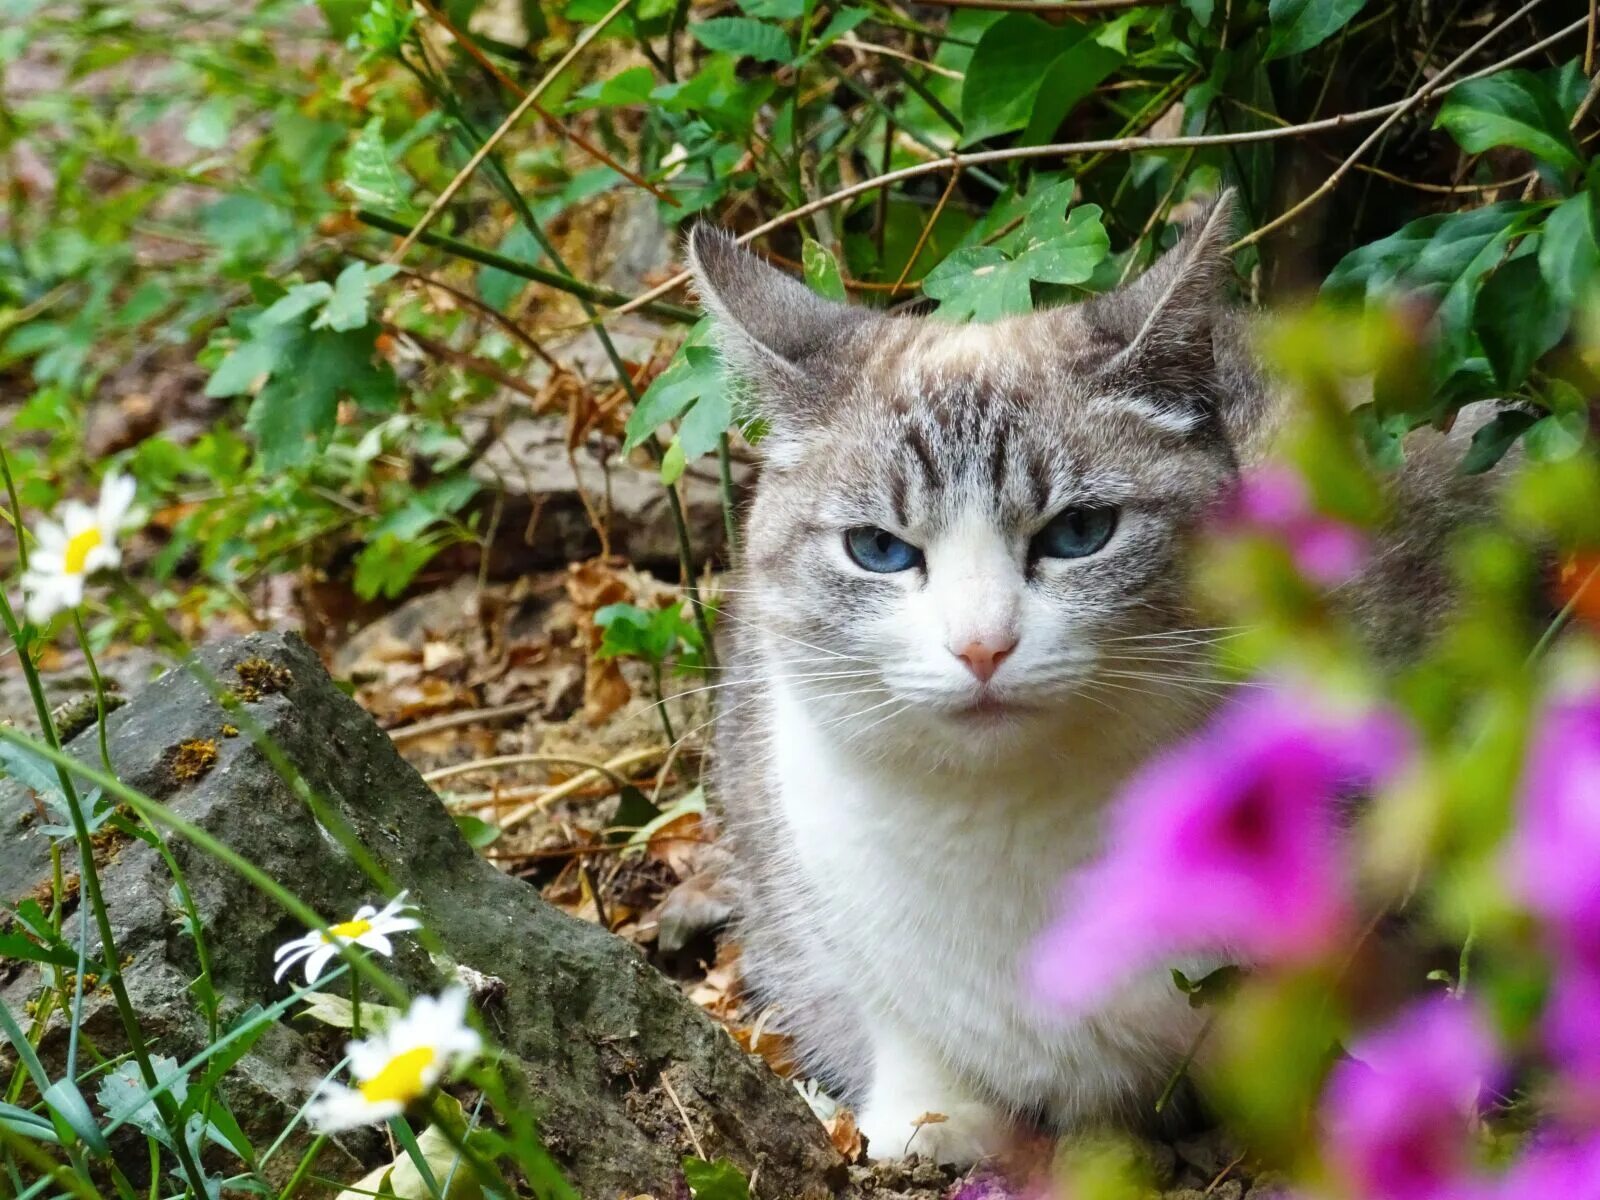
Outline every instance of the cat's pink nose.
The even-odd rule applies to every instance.
[[[952,651],[980,682],[987,683],[995,673],[1001,663],[1015,648],[1018,639],[1013,635],[1002,635],[997,637],[973,639],[960,648]]]

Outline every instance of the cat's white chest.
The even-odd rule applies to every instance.
[[[1061,878],[1094,853],[1104,795],[1113,785],[1101,771],[1042,768],[1034,778],[1015,778],[1007,791],[983,776],[885,770],[850,755],[806,712],[800,699],[777,696],[773,776],[780,789],[779,806],[810,889],[822,902],[821,921],[861,1002],[938,1046],[939,1055],[964,1074],[1004,1080],[1007,1090],[1042,1105],[1061,1088],[1062,1061],[1078,1056],[1072,1033],[1033,1003],[1021,975],[1032,944],[1053,913]]]

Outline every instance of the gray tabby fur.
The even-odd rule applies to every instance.
[[[716,788],[736,869],[746,984],[824,1084],[859,1108],[875,1155],[916,1151],[959,1163],[996,1151],[1017,1119],[1060,1126],[1140,1121],[1194,1033],[1195,1017],[1160,978],[1097,1017],[1063,1026],[1032,1010],[1010,968],[1047,916],[1061,874],[1094,854],[1101,807],[1131,770],[1202,721],[1219,693],[1181,633],[1204,625],[1186,598],[1186,560],[1198,526],[1241,468],[1262,460],[1284,420],[1284,405],[1250,355],[1245,318],[1222,301],[1232,209],[1225,196],[1142,278],[1106,297],[983,326],[957,327],[930,317],[890,317],[824,300],[705,225],[694,230],[689,249],[700,299],[715,319],[719,348],[770,428],[724,628],[727,675],[716,742]],[[1397,483],[1399,519],[1346,595],[1386,659],[1406,659],[1449,604],[1439,541],[1451,528],[1488,512],[1488,490],[1454,470],[1473,420],[1453,435],[1418,437]],[[974,686],[952,667],[941,629],[1010,620],[1023,632],[992,688],[1016,710],[995,721],[969,712]],[[1029,536],[1064,505],[1085,500],[1119,503],[1125,515],[1110,545],[1089,560],[1024,562]],[[883,526],[930,550],[925,578],[873,574],[852,566],[839,547],[844,529]],[[916,1129],[917,1112],[942,1112],[948,1120]],[[1155,677],[1136,688],[1119,669]]]

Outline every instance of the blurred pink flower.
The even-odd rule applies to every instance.
[[[1334,717],[1307,697],[1270,687],[1247,695],[1224,710],[1204,732],[1149,765],[1132,779],[1112,812],[1107,855],[1067,880],[1062,917],[1041,937],[1031,965],[1033,983],[1047,1000],[1078,1011],[1101,1002],[1133,973],[1166,960],[1223,953],[1254,962],[1310,959],[1328,948],[1351,911],[1336,803],[1347,787],[1371,782],[1396,767],[1405,746],[1404,731],[1395,720],[1378,715]]]
[[[1600,1137],[1592,1137],[1586,1142],[1553,1142],[1531,1145],[1503,1179],[1498,1192],[1498,1200],[1600,1200]]]
[[[1304,481],[1295,471],[1278,463],[1256,468],[1241,477],[1228,514],[1234,522],[1275,536],[1286,545],[1300,573],[1322,586],[1333,586],[1345,582],[1358,572],[1366,558],[1366,541],[1357,530],[1316,510]]]
[[[1463,1002],[1440,995],[1414,1004],[1385,1027],[1353,1044],[1330,1078],[1323,1099],[1323,1115],[1330,1165],[1349,1178],[1363,1200],[1433,1200],[1480,1194],[1480,1184],[1470,1177],[1471,1157],[1470,1122],[1481,1091],[1499,1068],[1497,1044],[1474,1009]]]
[[[1600,696],[1553,706],[1537,725],[1522,786],[1518,827],[1511,846],[1512,885],[1530,909],[1543,919],[1554,975],[1543,1029],[1549,1050],[1579,1082],[1600,1087],[1600,911]]]

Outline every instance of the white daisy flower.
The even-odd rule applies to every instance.
[[[350,920],[330,926],[328,932],[313,931],[281,945],[274,954],[274,961],[280,963],[273,980],[280,981],[292,966],[304,959],[307,985],[317,982],[330,961],[338,954],[340,945],[352,944],[374,951],[386,957],[392,955],[391,935],[420,928],[421,923],[413,914],[415,910],[404,902],[407,894],[403,892],[380,911],[369,904],[362,906]]]
[[[126,521],[136,492],[134,479],[114,472],[104,478],[98,504],[94,509],[77,500],[68,500],[59,508],[59,520],[42,519],[34,530],[35,545],[29,556],[29,566],[22,578],[26,613],[30,621],[41,625],[57,613],[82,604],[86,579],[99,570],[120,566],[121,556],[117,539]]]
[[[467,997],[463,988],[449,988],[438,997],[419,997],[405,1014],[373,1037],[347,1044],[353,1088],[325,1080],[307,1112],[307,1119],[319,1132],[332,1133],[383,1121],[402,1113],[410,1104],[426,1095],[449,1070],[476,1057],[481,1049],[481,1037],[465,1022]]]

